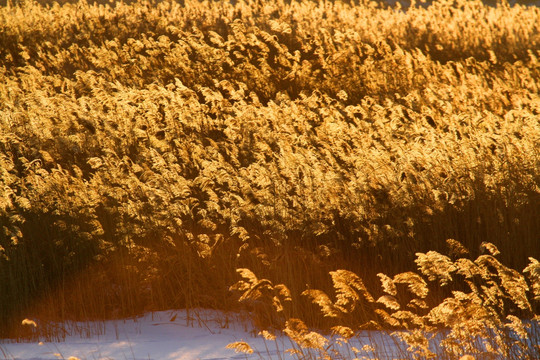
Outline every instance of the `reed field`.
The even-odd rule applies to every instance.
[[[25,0],[0,7],[0,333],[5,337],[24,337],[27,330],[20,320],[31,317],[47,321],[110,319],[165,309],[202,307],[226,310],[250,310],[259,329],[282,330],[298,344],[299,358],[337,358],[314,330],[333,331],[345,340],[361,328],[396,329],[411,347],[404,358],[458,358],[466,353],[487,358],[539,358],[540,246],[540,8],[501,1],[491,7],[477,0],[441,0],[403,8],[370,1],[272,1],[266,0],[206,1],[54,2]],[[446,328],[444,353],[435,354],[426,348],[426,333]],[[350,357],[366,357],[357,349],[349,352]]]

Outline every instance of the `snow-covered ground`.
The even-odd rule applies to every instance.
[[[191,311],[181,310],[174,310],[150,313],[134,319],[84,323],[68,323],[58,324],[58,330],[55,334],[63,338],[56,340],[40,338],[33,342],[19,343],[0,339],[0,360],[77,360],[194,360],[261,359],[270,360],[317,359],[316,353],[303,349],[304,354],[294,355],[286,351],[295,347],[285,335],[278,336],[274,341],[265,339],[253,329],[247,317],[237,313],[227,313],[210,310],[196,309]],[[393,359],[413,359],[412,354],[407,351],[407,345],[384,331],[362,331],[354,336],[349,343],[343,343],[335,338],[324,346],[332,358],[341,359],[359,358],[388,360]],[[247,342],[253,350],[252,354],[238,353],[225,347],[233,342]],[[440,343],[442,333],[431,338],[429,349],[436,354],[441,354]],[[531,347],[537,346],[540,329],[537,323],[530,323],[531,327]],[[33,329],[32,322],[29,318],[27,327]]]
[[[251,344],[260,346],[264,349],[262,338],[257,338],[250,332],[248,322],[240,319],[239,315],[233,315],[207,310],[193,310],[189,312],[185,310],[151,313],[135,319],[109,321],[91,324],[64,324],[68,334],[62,342],[52,342],[12,343],[4,341],[0,344],[0,358],[23,360],[67,359],[71,357],[90,360],[99,359],[131,360],[148,359],[204,359],[208,360],[245,358],[244,354],[237,353],[233,350],[225,348],[228,343],[245,340]],[[94,333],[102,333],[99,335],[93,334],[89,337],[78,334],[68,335],[77,328],[88,328]]]
[[[189,312],[184,310],[150,313],[140,318],[102,322],[91,324],[64,324],[68,334],[62,342],[52,342],[12,343],[4,341],[0,344],[0,358],[27,360],[67,359],[71,356],[81,359],[131,359],[226,359],[245,358],[244,355],[225,348],[227,344],[237,341],[248,341],[254,344],[261,344],[261,339],[256,338],[250,333],[247,321],[242,321],[238,315],[230,315],[208,310],[193,310]],[[81,329],[88,328],[93,333],[89,338],[80,334],[70,335],[77,328]]]
[[[66,330],[64,341],[52,342],[45,340],[27,343],[16,343],[0,340],[0,359],[16,360],[53,360],[75,358],[83,360],[141,360],[145,359],[162,360],[199,359],[210,360],[233,359],[273,359],[286,360],[296,358],[284,351],[293,347],[285,337],[278,337],[275,342],[267,340],[253,331],[247,320],[238,314],[229,314],[207,310],[176,310],[153,313],[134,319],[110,321],[87,324],[75,323],[63,324],[62,328]],[[355,346],[359,347],[375,342],[384,344],[380,347],[387,351],[395,348],[394,340],[388,336],[374,332],[365,332]],[[225,348],[230,342],[246,341],[255,351],[249,355]],[[79,335],[81,329],[93,330],[90,337]],[[391,354],[370,354],[382,358],[391,358]]]

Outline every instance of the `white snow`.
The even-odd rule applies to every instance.
[[[209,360],[232,359],[245,359],[247,355],[225,348],[227,344],[238,341],[246,341],[254,348],[265,353],[264,358],[270,358],[267,353],[264,339],[253,332],[247,320],[239,315],[201,309],[188,311],[179,310],[149,313],[142,317],[131,319],[100,322],[91,324],[69,323],[62,325],[70,333],[76,328],[88,328],[101,333],[100,335],[91,334],[90,338],[79,334],[67,335],[63,341],[53,342],[10,343],[4,340],[0,342],[0,359],[19,360],[53,360],[75,358],[91,360],[97,359],[132,360],[152,359],[159,360],[187,360],[200,359]],[[255,352],[247,358],[260,358]],[[276,346],[272,342],[268,342],[268,346]],[[277,357],[276,350],[270,353]]]
[[[266,340],[253,329],[246,316],[236,313],[227,313],[210,310],[197,309],[188,311],[184,310],[174,310],[150,313],[138,318],[121,320],[86,323],[70,323],[58,324],[65,336],[58,341],[47,341],[41,338],[34,342],[18,343],[0,340],[0,359],[15,360],[71,360],[75,359],[86,360],[196,360],[257,359],[288,360],[300,358],[310,358],[309,353],[306,349],[303,356],[295,356],[285,351],[293,347],[289,339],[279,335],[275,341]],[[351,347],[361,348],[365,345],[375,346],[375,351],[368,350],[363,354],[368,358],[391,359],[403,353],[407,346],[398,343],[394,338],[383,332],[373,331],[364,331],[356,335],[354,343],[341,346],[339,342],[331,342],[344,358],[354,358]],[[236,341],[246,341],[255,352],[251,354],[237,353],[225,346]],[[85,329],[88,335],[81,336]],[[311,358],[316,358],[315,353],[311,353]]]

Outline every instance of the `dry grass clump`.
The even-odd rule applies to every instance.
[[[490,254],[481,255],[474,260],[460,258],[453,261],[438,252],[417,253],[418,272],[399,273],[392,277],[378,273],[382,286],[382,295],[377,300],[362,286],[353,286],[362,282],[354,273],[343,270],[331,272],[337,299],[334,305],[326,293],[320,290],[308,289],[302,294],[319,306],[323,317],[338,318],[337,325],[332,327],[332,337],[309,329],[302,320],[294,318],[286,320],[280,329],[290,338],[292,346],[291,352],[300,358],[337,359],[361,355],[366,359],[379,354],[394,357],[399,353],[400,358],[413,359],[468,359],[537,359],[540,355],[540,347],[538,307],[538,261],[530,257],[530,263],[521,273],[504,265],[495,257],[498,250],[492,243],[485,243]],[[379,342],[374,338],[366,340],[365,329],[386,329],[397,341],[390,345]],[[429,290],[432,286],[452,287],[452,284],[460,288],[438,303],[438,297],[431,294]],[[369,307],[377,317],[368,321],[363,312],[353,311],[360,307]],[[345,286],[335,278],[337,273],[352,286]],[[366,347],[363,351],[359,350],[360,344]]]
[[[500,5],[489,7],[478,1],[437,1],[431,6],[400,10],[365,1],[359,3],[292,1],[153,2],[91,4],[84,2],[42,5],[28,0],[0,8],[0,323],[6,333],[17,334],[21,319],[34,316],[53,320],[105,318],[165,308],[201,306],[234,308],[238,304],[228,288],[236,279],[235,268],[248,268],[273,283],[263,283],[242,302],[274,309],[274,302],[259,304],[267,291],[277,296],[275,284],[287,284],[292,303],[280,300],[288,317],[302,318],[310,326],[345,318],[348,313],[360,313],[367,320],[386,312],[390,321],[419,321],[403,311],[397,320],[380,305],[396,311],[407,300],[395,295],[405,286],[412,307],[428,307],[426,280],[413,272],[417,251],[435,263],[422,262],[422,270],[442,285],[453,283],[455,262],[465,253],[456,245],[448,258],[427,251],[442,252],[449,237],[465,245],[473,259],[482,254],[481,243],[491,242],[501,250],[501,261],[511,268],[524,268],[528,257],[540,258],[540,181],[539,10],[535,7]],[[514,272],[500,270],[501,292],[524,306],[520,279]],[[337,298],[317,301],[334,314],[333,320],[322,318],[302,292],[321,300],[314,287],[328,293],[336,285],[340,290]],[[364,302],[378,285],[374,279],[377,273],[405,275],[381,277],[386,293]],[[454,289],[449,286],[433,291],[442,301]],[[269,317],[260,323],[280,324],[286,319]],[[483,257],[484,265],[499,269],[490,257]],[[538,275],[532,264],[528,273]]]

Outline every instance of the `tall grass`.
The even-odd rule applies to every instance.
[[[248,268],[260,277],[287,285],[292,300],[288,315],[304,319],[309,325],[322,326],[326,321],[302,294],[308,285],[328,293],[334,286],[326,274],[343,268],[362,277],[369,292],[377,288],[376,273],[396,274],[416,269],[415,253],[444,250],[447,238],[457,239],[477,258],[482,242],[491,242],[501,250],[501,261],[510,268],[525,268],[528,257],[540,258],[540,185],[539,8],[504,4],[489,7],[478,1],[438,1],[427,7],[391,8],[364,1],[352,5],[344,2],[275,1],[202,2],[187,0],[182,4],[170,1],[97,4],[84,2],[45,5],[26,1],[0,8],[0,318],[3,335],[18,336],[21,319],[35,315],[50,320],[107,318],[173,307],[238,308],[229,286],[237,281],[236,268]],[[450,295],[444,288],[432,292],[440,301]],[[280,319],[267,318],[260,323],[273,324]],[[365,308],[365,320],[375,315]]]
[[[416,254],[417,272],[409,271],[391,276],[381,273],[377,274],[382,285],[376,297],[368,290],[359,276],[347,270],[330,271],[336,296],[317,289],[308,289],[301,293],[319,307],[323,316],[328,319],[327,328],[332,332],[316,331],[309,328],[303,320],[287,316],[286,309],[292,300],[288,288],[283,284],[274,285],[269,279],[260,279],[248,269],[237,269],[242,278],[231,288],[240,293],[239,301],[258,306],[258,319],[267,318],[281,319],[279,323],[274,320],[273,327],[261,325],[264,329],[260,334],[270,341],[277,340],[272,333],[278,330],[290,339],[291,349],[281,349],[300,359],[392,358],[409,359],[537,359],[540,355],[540,343],[538,307],[540,298],[540,263],[535,258],[529,258],[529,264],[521,273],[502,264],[497,258],[499,251],[492,243],[481,244],[485,253],[472,260],[464,246],[454,239],[449,239],[448,243],[453,259],[434,251]],[[450,296],[439,302],[439,295],[432,296],[431,289],[438,286],[454,288]],[[227,346],[239,352],[252,353],[253,349],[245,342],[235,342]],[[365,329],[376,329],[372,333]]]

